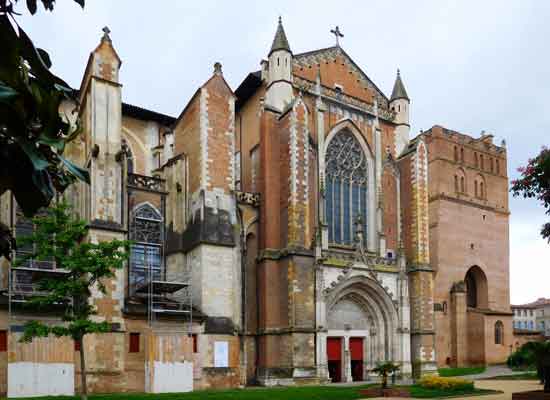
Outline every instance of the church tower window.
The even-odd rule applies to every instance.
[[[355,236],[356,222],[361,217],[364,232],[367,232],[366,226],[367,202],[367,161],[366,156],[360,144],[351,132],[345,130],[336,134],[329,144],[326,153],[326,185],[325,198],[327,223],[329,228],[329,242],[337,244],[352,245]]]

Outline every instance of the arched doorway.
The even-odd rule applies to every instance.
[[[472,266],[467,272],[464,280],[466,285],[467,297],[467,306],[471,308],[488,308],[488,289],[486,276],[482,269],[478,266]]]
[[[360,381],[366,379],[368,371],[381,361],[398,359],[395,353],[395,335],[397,323],[397,313],[391,298],[375,279],[362,275],[358,275],[347,279],[337,286],[329,296],[327,303],[327,366],[330,379],[335,382]]]

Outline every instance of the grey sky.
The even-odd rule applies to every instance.
[[[41,11],[34,17],[23,16],[20,21],[37,45],[49,51],[56,72],[75,87],[79,86],[89,52],[98,44],[102,26],[109,25],[114,45],[123,61],[121,73],[124,101],[175,116],[180,112],[197,87],[211,75],[213,63],[220,60],[228,83],[235,89],[247,73],[258,69],[260,60],[267,55],[276,27],[277,16],[281,15],[292,50],[300,52],[334,45],[334,38],[329,31],[338,24],[345,36],[340,44],[383,91],[389,95],[398,66],[411,100],[412,133],[438,124],[476,136],[483,130],[494,134],[497,145],[503,137],[508,142],[509,178],[517,177],[516,168],[549,142],[550,120],[548,105],[550,89],[548,40],[550,36],[550,1],[511,1],[387,1],[233,1],[173,1],[88,0],[84,12],[72,0],[59,1],[54,14]],[[513,303],[527,302],[542,296],[550,297],[550,246],[539,237],[540,226],[545,218],[542,208],[534,202],[521,199],[511,199],[511,298]]]

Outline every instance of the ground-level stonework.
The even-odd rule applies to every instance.
[[[390,97],[386,96],[339,45],[294,55],[280,21],[273,44],[259,71],[250,73],[235,91],[225,82],[221,64],[216,63],[209,79],[199,87],[177,118],[123,103],[118,72],[122,64],[107,30],[96,49],[91,53],[79,93],[78,111],[84,133],[67,148],[67,156],[90,169],[91,184],[76,183],[64,195],[90,227],[87,241],[132,240],[129,264],[105,283],[106,295],[95,289],[89,301],[98,309],[97,319],[111,323],[111,333],[88,336],[84,342],[91,392],[173,392],[254,384],[269,385],[362,381],[378,362],[394,361],[405,378],[437,372],[437,366],[503,363],[512,343],[508,263],[508,215],[506,147],[494,145],[491,134],[476,138],[437,126],[410,138],[410,100],[399,71]],[[5,287],[0,316],[0,391],[15,396],[71,393],[80,390],[79,354],[72,340],[49,338],[26,344],[17,342],[25,323],[32,318],[59,324],[61,310],[38,311],[24,307],[41,276],[64,276],[63,269],[42,261],[13,272],[3,259],[1,279]],[[8,192],[0,198],[0,217],[19,238],[33,229]],[[53,381],[34,385],[45,373]],[[64,104],[64,111],[73,109],[76,104]]]

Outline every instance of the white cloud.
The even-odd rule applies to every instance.
[[[520,304],[533,301],[540,297],[550,297],[550,244],[540,236],[540,226],[544,222],[540,218],[534,221],[524,220],[512,217],[510,227],[510,264],[511,300],[512,304]]]

